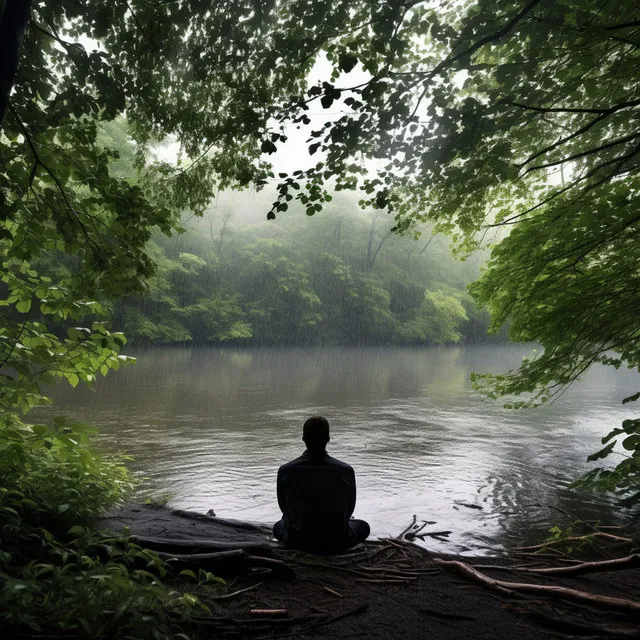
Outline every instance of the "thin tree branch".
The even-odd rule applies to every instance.
[[[640,27],[640,21],[630,21],[632,22],[623,23],[606,27],[604,28],[608,31],[612,31],[616,30],[629,28],[634,27]]]
[[[447,58],[434,68],[430,75],[433,76],[443,69],[450,66],[459,60],[465,57],[470,56],[486,44],[498,40],[509,33],[517,23],[534,9],[536,5],[540,4],[543,0],[531,0],[528,4],[500,29],[492,34],[482,38],[464,51],[450,58]]]
[[[435,234],[432,234],[431,236],[425,245],[420,251],[417,255],[419,256],[423,254],[430,245],[434,238],[435,238]]]
[[[581,108],[559,107],[541,107],[515,102],[506,102],[506,104],[528,110],[546,113],[582,113],[605,114],[610,114],[623,109],[640,105],[640,99],[636,100],[625,102],[610,107],[602,108]]]
[[[630,141],[640,137],[640,132],[638,132],[612,141],[608,143],[564,158],[560,160],[530,167],[524,172],[527,173],[541,169],[555,166],[595,154],[599,152]]]
[[[617,111],[630,107],[636,106],[640,104],[640,100],[636,100],[614,106],[608,109],[600,111],[600,115],[585,125],[574,132],[539,151],[531,156],[522,163],[516,166],[521,168],[535,159],[561,146],[572,139],[581,135],[589,130],[598,123]],[[588,113],[598,113],[593,110]]]
[[[55,173],[43,162],[35,146],[34,142],[24,124],[19,117],[13,106],[9,105],[9,109],[18,124],[33,155],[37,164],[31,172],[30,179],[30,184],[35,176],[35,170],[39,164],[53,180],[68,210],[74,217],[81,229],[86,239],[94,248],[94,255],[99,256],[100,247],[89,234],[84,224],[75,210],[72,206],[63,187]]]
[[[143,28],[137,17],[136,13],[133,10],[128,1],[129,0],[124,0],[124,2],[128,10],[131,14],[134,21],[137,27],[146,38],[148,35]]]

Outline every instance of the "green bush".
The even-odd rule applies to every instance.
[[[51,425],[39,424],[24,426],[5,427],[0,437],[0,472],[5,490],[16,490],[22,493],[30,508],[22,514],[33,524],[37,524],[41,518],[48,520],[54,519],[62,525],[100,513],[119,502],[136,483],[124,465],[125,456],[100,456],[89,447],[93,428],[57,417]]]
[[[71,637],[165,638],[186,636],[180,632],[179,625],[200,602],[193,595],[180,593],[163,583],[170,576],[167,566],[156,555],[123,538],[95,532],[89,527],[77,523],[102,512],[120,501],[135,484],[120,457],[99,455],[90,449],[90,428],[57,418],[52,425],[5,425],[0,431],[0,475],[4,481],[0,491],[0,629],[12,637],[41,633]]]

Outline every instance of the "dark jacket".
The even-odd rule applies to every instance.
[[[284,545],[311,550],[326,550],[343,547],[349,538],[349,520],[354,510],[356,502],[356,486],[354,470],[351,466],[330,456],[325,452],[317,454],[306,451],[300,457],[280,467],[278,473],[277,488],[278,502],[283,514],[284,534],[283,539]]]

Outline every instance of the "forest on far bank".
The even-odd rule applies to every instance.
[[[391,233],[389,220],[379,211],[362,212],[354,198],[338,193],[327,203],[322,216],[308,217],[295,210],[274,222],[264,221],[264,211],[269,207],[269,194],[246,192],[221,195],[201,218],[185,215],[182,224],[186,231],[169,238],[158,233],[150,243],[149,251],[158,268],[145,293],[124,297],[115,303],[113,325],[135,344],[383,344],[440,344],[488,340],[489,314],[478,309],[465,287],[477,277],[485,254],[479,253],[463,262],[452,257],[447,238],[426,232],[418,239]]]

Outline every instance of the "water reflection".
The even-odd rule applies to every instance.
[[[151,485],[174,492],[173,506],[204,511],[213,508],[220,516],[274,521],[279,515],[275,498],[275,475],[278,465],[302,452],[301,425],[310,414],[325,414],[332,426],[331,453],[350,462],[356,469],[359,494],[357,515],[370,521],[375,535],[398,534],[413,516],[438,522],[430,528],[453,530],[450,543],[429,542],[432,547],[465,552],[523,542],[545,530],[549,521],[558,519],[551,506],[558,506],[584,517],[613,519],[607,500],[566,491],[569,482],[588,468],[585,457],[597,448],[605,431],[633,413],[633,408],[621,407],[621,399],[640,388],[638,374],[598,368],[554,404],[525,412],[512,412],[479,397],[470,389],[470,371],[500,371],[517,366],[526,350],[518,347],[470,347],[466,348],[392,348],[198,349],[160,348],[138,352],[138,364],[100,382],[96,391],[55,389],[56,405],[41,412],[69,415],[100,426],[102,447],[132,453],[137,471],[151,479]]]

